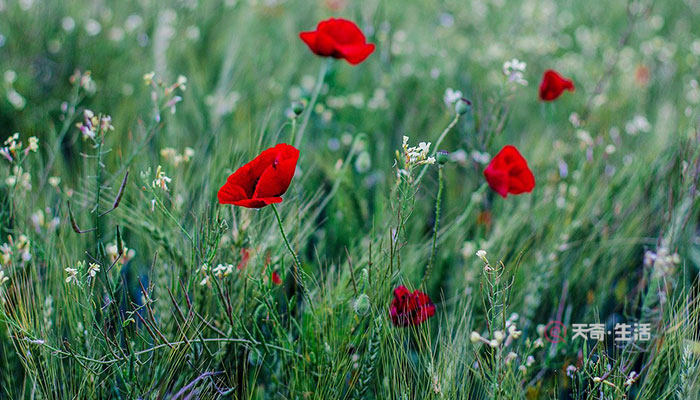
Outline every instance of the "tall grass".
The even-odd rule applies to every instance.
[[[694,2],[412,1],[239,1],[41,2],[0,0],[0,140],[19,132],[12,160],[0,157],[0,281],[0,398],[460,399],[604,398],[691,399],[700,394],[697,280],[700,257],[698,183],[700,172],[700,129],[698,123],[700,42],[692,36],[700,8]],[[273,144],[297,141],[301,154],[297,172],[282,204],[257,210],[219,205],[215,194],[231,172]],[[312,55],[296,35],[332,14],[355,20],[378,50],[359,66]],[[507,143],[519,146],[538,182],[532,193],[502,199],[487,186],[482,173],[488,159]],[[626,342],[572,339],[550,344],[542,328],[553,319],[565,325],[603,323],[608,331],[620,322],[650,324],[651,339]],[[438,308],[435,316],[419,326],[397,328],[388,317],[392,291],[399,284],[428,293]],[[577,89],[552,103],[538,102],[536,88],[546,68],[556,68],[574,79]],[[433,142],[430,152],[449,151],[447,163],[407,167],[401,153],[403,136],[412,144]],[[526,86],[507,81],[501,66],[512,57],[527,61]],[[463,115],[443,99],[447,88],[461,91],[474,105]],[[39,139],[36,151],[29,150],[31,136]]]

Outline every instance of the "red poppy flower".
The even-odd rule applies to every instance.
[[[301,39],[310,48],[312,52],[320,56],[344,59],[354,65],[358,64],[365,60],[375,49],[375,45],[371,43],[367,43],[364,35],[356,24],[348,20],[337,18],[330,18],[330,19],[319,22],[315,31],[301,32],[299,35]]]
[[[394,325],[402,327],[412,325],[417,326],[435,314],[435,306],[430,299],[428,295],[417,290],[411,293],[405,286],[401,285],[394,290],[394,298],[391,303],[390,308],[390,313],[391,319]]]
[[[551,69],[545,71],[539,89],[539,96],[542,101],[552,101],[559,97],[563,92],[565,90],[574,91],[575,89],[573,81],[564,77],[557,72]]]
[[[282,283],[282,281],[280,275],[275,271],[273,271],[271,275],[271,278],[272,282],[276,285],[281,285]]]
[[[243,269],[248,265],[250,257],[250,249],[245,248],[241,248],[240,253],[241,259],[237,267],[238,271]]]
[[[500,195],[505,198],[509,193],[514,194],[520,194],[526,192],[531,192],[535,185],[534,177],[528,166],[526,161],[517,149],[513,146],[508,145],[503,148],[491,161],[484,171],[484,175],[490,187]]]
[[[281,195],[285,193],[293,177],[300,152],[295,147],[283,143],[264,151],[253,160],[241,167],[228,177],[227,182],[218,190],[218,199],[220,204],[230,204],[250,208],[260,208],[270,204],[283,202]]]

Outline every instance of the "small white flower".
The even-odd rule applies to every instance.
[[[19,133],[16,132],[11,136],[7,138],[4,142],[5,145],[9,145],[11,150],[15,149],[16,148],[16,144],[15,144],[19,139]]]
[[[78,275],[78,270],[75,268],[66,267],[68,268],[65,268],[65,271],[68,275],[65,280],[66,283],[70,283],[77,284],[79,283],[77,273]]]
[[[177,84],[180,89],[184,91],[186,88],[187,78],[183,75],[179,75],[177,78]]]
[[[527,357],[525,366],[529,367],[534,363],[535,359],[532,355],[531,355]]]
[[[53,187],[58,187],[61,181],[61,178],[56,176],[54,176],[48,178],[48,183]]]
[[[162,168],[159,164],[156,171],[156,177],[153,181],[152,184],[153,188],[157,188],[160,187],[163,191],[168,191],[168,187],[167,184],[171,182],[171,178],[167,177],[162,169]]]
[[[508,82],[512,82],[523,86],[527,86],[528,82],[524,78],[524,72],[526,68],[526,63],[514,58],[514,59],[507,61],[503,64],[503,73],[507,78]]]
[[[494,332],[494,338],[499,344],[505,339],[505,335],[503,331],[498,330]]]
[[[14,158],[13,158],[11,153],[9,147],[1,147],[0,150],[0,155],[2,156],[10,162],[13,162]]]
[[[27,149],[28,148],[29,151],[36,152],[38,149],[38,145],[39,139],[34,136],[33,136],[28,139],[28,143],[29,142]]]
[[[144,83],[149,86],[153,83],[153,80],[155,76],[155,72],[150,72],[143,75],[143,77]]]
[[[445,91],[443,98],[444,102],[447,107],[452,107],[459,99],[463,97],[463,93],[461,91],[452,89],[453,88],[447,88]]]
[[[94,263],[90,263],[88,269],[88,274],[91,278],[95,278],[96,274],[100,271],[100,267],[98,264]]]
[[[475,344],[476,343],[480,341],[481,341],[482,337],[481,336],[478,332],[474,331],[473,331],[470,336],[470,341]]]

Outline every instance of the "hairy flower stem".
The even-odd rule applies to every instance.
[[[443,168],[441,164],[438,168],[439,173],[438,178],[439,183],[437,196],[435,210],[435,219],[434,223],[431,253],[428,265],[426,269],[422,280],[421,285],[422,286],[426,284],[432,271],[434,265],[434,261],[436,254],[437,243],[437,239],[439,227],[439,221],[441,209],[441,200],[443,189],[444,184],[443,175]]]
[[[432,154],[430,155],[434,157],[439,149],[441,144],[446,136],[457,123],[460,117],[460,114],[455,114],[455,116],[448,126],[446,127],[438,138],[434,145]],[[426,171],[429,165],[430,164],[425,164],[422,169],[415,181],[416,186],[419,183]]]
[[[293,274],[295,281],[297,285],[301,286],[301,283],[299,273],[300,268],[301,268],[299,260],[296,254],[292,248],[285,233],[282,221],[279,214],[275,204],[270,204],[273,210],[277,220],[282,237],[285,243],[288,250],[292,256],[294,261],[294,267]]]
[[[104,137],[102,132],[100,130],[100,136],[98,137],[96,158],[95,191],[94,219],[95,233],[94,233],[96,248],[95,254],[97,259],[102,263],[102,255],[100,252],[100,242],[101,236],[99,219],[100,217],[100,213],[99,209],[102,184],[102,146],[104,142]]]
[[[295,115],[292,119],[291,136],[290,143],[292,143],[292,145],[295,141],[297,129],[297,125],[298,116]]]
[[[329,59],[322,63],[313,93],[309,103],[304,110],[304,116],[295,139],[293,140],[294,146],[298,148],[302,141],[306,127],[308,123],[310,116],[313,111],[314,106],[317,101],[325,79],[326,74],[333,59]]]

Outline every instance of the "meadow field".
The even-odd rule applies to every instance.
[[[696,0],[575,1],[571,0],[162,0],[94,1],[0,0],[0,399],[670,399],[700,400],[700,192],[700,2]]]

